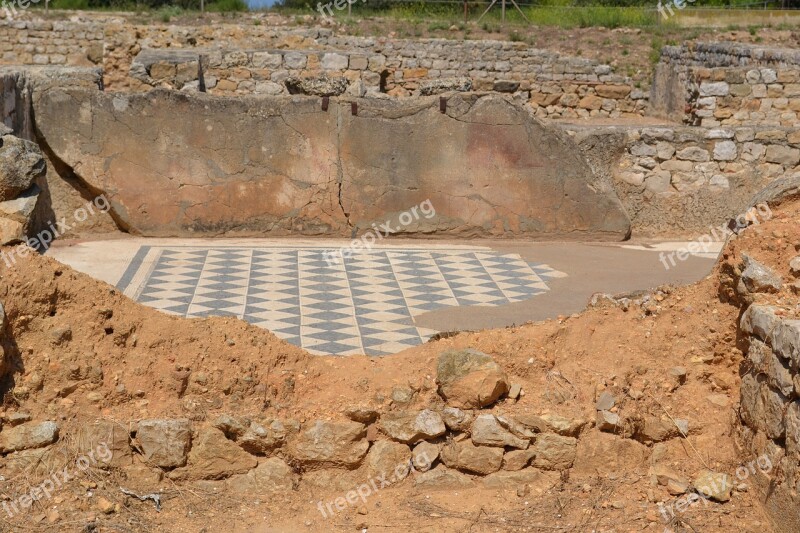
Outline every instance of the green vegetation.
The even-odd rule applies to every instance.
[[[596,27],[614,28],[627,27],[654,30],[677,25],[673,19],[664,20],[656,9],[659,0],[519,0],[525,19],[510,2],[506,7],[506,20],[502,21],[499,2],[481,20],[480,27],[484,32],[506,34],[510,40],[527,41],[526,30],[514,30],[532,25],[561,27],[566,29]],[[474,30],[464,24],[464,5],[455,0],[451,3],[429,3],[424,0],[412,1],[402,0],[366,0],[362,2],[356,1],[351,7],[352,15],[348,17],[345,10],[335,10],[336,18],[347,23],[374,17],[411,23],[412,28],[400,30],[409,35],[422,36],[426,27],[429,33],[456,29],[467,34]],[[190,15],[200,10],[200,0],[51,0],[50,8],[57,9],[127,11],[142,12],[166,22],[183,15]],[[316,13],[317,0],[278,0],[279,4],[270,9],[286,15],[297,15],[297,25],[304,25],[308,22],[302,17]],[[234,13],[248,10],[247,0],[205,0],[205,10],[211,12]],[[686,9],[701,7],[730,8],[752,6],[752,0],[697,0]],[[468,20],[474,23],[492,0],[467,0]],[[767,0],[767,8],[800,7],[800,0]],[[730,24],[727,30],[746,29],[756,38],[759,27]],[[353,31],[359,31],[358,24],[353,24]],[[671,0],[661,0],[668,4]]]
[[[51,0],[50,5],[52,9],[111,11],[153,12],[162,20],[166,22],[173,18],[188,12],[200,10],[200,0],[57,0]],[[211,12],[240,12],[249,10],[245,0],[205,0],[205,10]],[[44,2],[40,2],[37,7],[43,6]]]

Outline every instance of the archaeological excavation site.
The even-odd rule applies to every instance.
[[[800,533],[800,25],[685,26],[686,16],[648,28],[524,24],[510,33],[498,23],[423,24],[372,14],[275,10],[154,17],[142,12],[65,11],[55,3],[0,14],[0,532],[345,532]]]

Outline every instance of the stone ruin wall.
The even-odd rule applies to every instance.
[[[614,189],[630,217],[634,235],[663,235],[671,233],[704,233],[745,211],[753,195],[773,181],[786,176],[800,176],[800,132],[795,128],[746,127],[707,129],[688,127],[643,127],[562,125],[577,144],[597,175]]]
[[[388,41],[364,39],[365,43],[346,50],[198,50],[194,58],[184,52],[177,55],[164,54],[159,58],[150,50],[145,50],[133,61],[130,76],[139,82],[138,89],[158,87],[194,90],[197,86],[198,63],[202,56],[204,84],[209,93],[219,95],[288,94],[283,82],[288,78],[315,75],[343,76],[352,84],[357,83],[362,87],[351,92],[356,95],[385,93],[389,96],[402,97],[417,94],[421,83],[430,80],[470,78],[473,90],[511,93],[519,103],[529,103],[539,118],[572,118],[641,116],[646,109],[648,94],[632,86],[630,79],[612,73],[611,67],[587,59],[566,57],[552,52],[527,48],[519,43],[493,41],[468,41],[461,43],[443,40],[415,41]]]
[[[137,56],[150,50],[186,52],[193,51],[206,58],[206,86],[210,93],[224,95],[277,94],[285,92],[282,82],[288,77],[324,74],[346,77],[351,83],[360,79],[365,89],[398,97],[413,95],[422,81],[469,76],[475,90],[513,93],[517,100],[531,104],[538,118],[573,118],[642,116],[646,111],[648,94],[635,86],[629,78],[614,73],[611,67],[588,59],[562,56],[553,52],[529,48],[523,43],[492,41],[455,41],[440,39],[416,40],[334,36],[328,29],[300,30],[258,26],[219,25],[213,27],[141,26],[103,19],[92,22],[0,21],[0,35],[4,42],[0,65],[103,65],[105,88],[111,91],[145,91],[157,87],[181,88],[197,80],[197,59],[149,64],[144,72],[135,67]]]
[[[663,49],[660,63],[657,67],[652,97],[654,112],[691,125],[712,128],[723,126],[772,126],[795,127],[800,121],[800,52],[793,50],[771,49],[727,43],[698,43],[693,46],[668,46]]]
[[[225,24],[211,27],[145,26],[128,23],[122,17],[95,16],[78,21],[0,20],[0,65],[36,65],[103,66],[105,89],[113,91],[147,91],[155,87],[192,88],[197,76],[196,59],[147,64],[145,71],[135,68],[136,58],[149,50],[191,52],[206,56],[206,86],[211,95],[284,94],[286,77],[328,73],[364,83],[352,92],[382,91],[392,96],[412,96],[422,81],[469,76],[475,90],[509,92],[519,101],[529,103],[538,118],[613,118],[648,115],[668,117],[688,125],[716,128],[722,126],[793,126],[800,121],[800,52],[731,43],[700,43],[665,47],[650,92],[635,86],[629,78],[614,73],[610,66],[588,60],[530,48],[522,42],[423,40],[338,36],[326,28],[300,29],[287,27]]]
[[[0,65],[55,65],[86,66],[102,63],[104,35],[102,24],[62,21],[22,20],[14,21],[0,20]]]
[[[765,505],[775,524],[781,532],[797,531],[800,525],[785,509],[797,509],[800,488],[800,366],[800,321],[782,318],[780,309],[773,306],[751,304],[741,317],[740,332],[748,346],[745,364],[748,370],[742,377],[739,414],[742,425],[738,436],[745,451],[750,454],[764,454],[770,457],[775,471],[780,474],[774,478],[768,487],[760,487],[766,496]]]

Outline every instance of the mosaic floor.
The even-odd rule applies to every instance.
[[[141,246],[117,285],[125,294],[142,303],[169,313],[187,317],[233,315],[270,330],[278,336],[313,353],[343,355],[353,354],[386,355],[423,343],[436,331],[415,326],[414,317],[431,310],[449,306],[499,306],[528,299],[548,290],[547,280],[566,275],[543,264],[530,264],[515,254],[505,254],[478,247],[376,248],[357,252],[340,264],[329,265],[323,254],[330,249],[319,247]]]

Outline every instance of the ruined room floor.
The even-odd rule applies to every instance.
[[[706,252],[672,263],[662,256],[689,245],[685,242],[595,243],[537,243],[525,241],[471,241],[471,245],[441,241],[393,241],[355,252],[339,264],[327,262],[325,253],[346,247],[349,241],[326,239],[188,239],[118,238],[103,240],[62,241],[46,253],[86,274],[112,284],[132,299],[165,312],[185,317],[234,316],[269,330],[289,342],[317,354],[354,355],[387,355],[421,344],[438,332],[503,327],[580,311],[594,292],[622,293],[670,283],[681,284],[696,281],[709,273],[720,246],[717,242]]]

